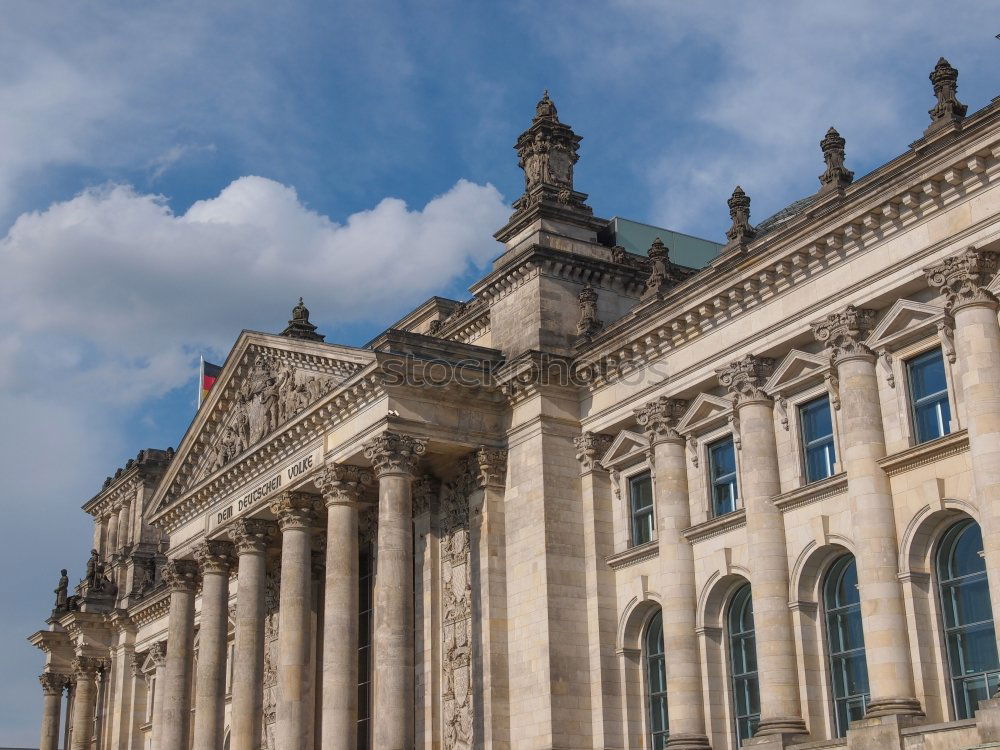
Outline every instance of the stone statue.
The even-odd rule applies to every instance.
[[[103,567],[100,560],[100,555],[96,549],[92,549],[90,557],[87,562],[86,575],[86,580],[88,588],[93,589],[97,587],[100,580],[103,576]]]
[[[60,611],[68,609],[68,593],[69,581],[66,569],[62,569],[58,584],[54,592],[56,596],[55,603],[55,609]]]

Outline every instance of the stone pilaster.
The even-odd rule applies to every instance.
[[[742,434],[749,438],[741,441],[740,476],[740,492],[745,510],[756,638],[761,707],[760,723],[752,743],[759,738],[777,737],[793,739],[807,733],[801,708],[792,617],[788,605],[788,583],[789,575],[783,516],[773,503],[773,498],[781,492],[774,428],[773,401],[762,388],[773,371],[773,360],[749,355],[718,371],[720,383],[730,392]]]
[[[72,726],[72,737],[71,750],[91,750],[94,728],[97,693],[98,688],[97,683],[98,672],[106,666],[103,659],[86,656],[78,656],[73,662],[75,681],[75,690]]]
[[[148,694],[146,678],[141,669],[141,663],[138,656],[133,653],[129,671],[132,682],[128,732],[126,736],[127,740],[123,747],[127,750],[144,750],[145,735],[140,728],[146,721]]]
[[[43,709],[39,749],[44,750],[57,750],[59,742],[59,733],[63,692],[68,684],[66,675],[47,672],[39,676],[43,692]]]
[[[686,400],[661,397],[635,411],[637,422],[644,430],[652,452],[655,476],[654,486],[662,600],[662,617],[670,733],[667,747],[688,750],[703,750],[709,747],[706,731],[698,638],[696,631],[697,602],[693,550],[682,532],[691,525],[690,502],[688,491],[685,439],[676,428],[688,405]]]
[[[325,466],[316,479],[327,509],[327,533],[323,624],[322,709],[322,747],[333,747],[354,750],[357,741],[358,643],[359,579],[358,502],[365,486],[372,482],[372,473],[364,468],[332,463]]]
[[[107,529],[106,545],[103,553],[105,561],[110,561],[112,556],[117,553],[118,547],[118,532],[120,504],[116,504],[112,509],[108,520]]]
[[[166,667],[166,680],[161,694],[163,702],[160,750],[188,750],[190,738],[191,700],[190,690],[193,662],[194,630],[194,600],[200,580],[200,576],[197,563],[193,560],[173,559],[164,566],[163,577],[170,591],[170,606],[168,622],[168,640],[169,648]]]
[[[166,666],[167,646],[166,642],[157,642],[151,647],[149,653],[155,667],[153,693],[152,697],[153,703],[151,742],[151,750],[160,750],[163,721],[163,691],[166,680]]]
[[[375,680],[373,707],[374,731],[374,747],[390,750],[403,750],[412,747],[414,740],[413,554],[411,485],[419,461],[426,451],[425,441],[386,431],[364,445],[364,454],[372,463],[379,485],[379,501],[373,648]]]
[[[193,739],[193,750],[218,750],[222,745],[224,736],[225,685],[228,636],[228,608],[230,575],[236,560],[235,546],[226,540],[206,540],[194,549],[194,556],[199,566],[203,582],[202,586],[199,655],[197,669]]]
[[[121,504],[118,514],[118,550],[122,550],[128,546],[130,542],[130,516],[132,504],[130,500],[124,500]]]
[[[926,270],[929,283],[944,295],[955,322],[954,342],[962,376],[957,386],[964,396],[974,492],[983,528],[984,554],[995,621],[1000,621],[1000,325],[997,318],[998,300],[986,287],[995,275],[998,267],[998,254],[969,248]]]
[[[317,523],[317,497],[303,492],[283,492],[271,505],[271,510],[277,516],[282,538],[279,607],[278,646],[278,684],[276,714],[276,745],[282,748],[304,750],[308,744],[310,703],[312,683],[310,665],[312,562],[312,535]]]
[[[266,568],[266,550],[275,535],[276,527],[272,522],[245,518],[237,521],[232,533],[238,557],[236,624],[234,651],[231,738],[231,750],[259,750],[261,743],[263,700],[264,624],[264,592]]]
[[[849,307],[812,326],[816,338],[825,343],[837,372],[841,402],[840,412],[841,462],[847,473],[853,537],[856,545],[858,577],[871,697],[866,716],[877,717],[893,714],[921,714],[915,693],[902,588],[898,577],[897,540],[890,482],[878,462],[886,453],[876,374],[876,357],[864,342],[874,324],[875,311]]]

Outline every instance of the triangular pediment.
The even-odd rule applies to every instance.
[[[709,394],[702,393],[695,398],[678,424],[678,431],[685,434],[696,434],[711,429],[727,420],[732,413],[732,402],[727,399]]]
[[[764,387],[765,392],[772,395],[783,395],[791,393],[822,380],[823,376],[830,371],[830,357],[792,349],[781,361]]]
[[[939,323],[944,322],[950,325],[951,319],[946,310],[938,305],[928,304],[905,299],[901,299],[896,301],[870,335],[866,343],[873,350],[892,350],[904,346],[912,341],[935,332]]]
[[[194,418],[154,496],[153,507],[160,512],[188,490],[214,474],[221,472],[286,426],[328,394],[375,360],[374,352],[326,343],[244,331],[226,360],[218,379]]]
[[[632,464],[637,460],[645,457],[645,453],[648,448],[648,441],[643,435],[627,430],[622,430],[611,444],[608,450],[600,460],[601,465],[608,469],[611,469]]]

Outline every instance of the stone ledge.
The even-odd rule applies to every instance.
[[[741,508],[733,512],[720,516],[690,527],[682,532],[683,536],[691,542],[701,541],[742,527],[746,525],[745,509]]]
[[[607,564],[614,570],[621,569],[643,561],[657,557],[659,551],[657,538],[651,541],[628,549],[622,552],[610,556],[606,558]]]
[[[961,430],[954,433],[912,447],[879,460],[878,463],[889,476],[893,476],[938,460],[962,453],[969,449],[968,435],[966,430]]]
[[[773,502],[778,509],[785,512],[801,506],[822,500],[826,498],[847,492],[848,482],[846,473],[841,472],[825,479],[817,481],[781,494],[775,497]]]

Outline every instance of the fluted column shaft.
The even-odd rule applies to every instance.
[[[66,676],[52,673],[44,673],[39,677],[43,690],[43,711],[39,746],[40,750],[57,750],[59,741],[59,733],[61,714],[62,695],[66,684]]]
[[[662,587],[662,615],[669,729],[668,747],[697,750],[709,747],[705,722],[700,653],[696,627],[697,599],[693,548],[682,532],[691,526],[690,503],[684,437],[676,431],[677,423],[687,407],[687,401],[661,398],[636,411],[637,420],[644,428],[653,453],[655,506]]]
[[[886,454],[874,354],[862,343],[874,323],[874,312],[849,306],[844,312],[831,315],[826,322],[815,327],[817,337],[826,341],[837,370],[841,400],[840,427],[842,453],[840,461],[847,474],[853,539],[856,543],[858,580],[871,697],[866,715],[916,714],[921,711],[915,693],[905,609],[898,567],[898,548],[891,488],[888,477],[878,463]]]
[[[364,485],[371,483],[371,473],[358,467],[334,464],[327,464],[317,480],[328,511],[323,625],[322,704],[322,747],[340,748],[354,750],[357,744],[357,724],[359,609],[358,595],[359,589],[358,501]]]
[[[71,750],[90,750],[93,733],[97,695],[97,673],[102,664],[99,659],[88,657],[79,657],[74,662],[74,670],[76,681],[73,710]]]
[[[155,665],[154,678],[152,714],[151,750],[160,750],[163,719],[163,692],[166,681],[166,642],[159,642],[152,645],[150,655]]]
[[[259,750],[261,743],[263,700],[264,630],[264,593],[266,570],[266,549],[275,532],[274,524],[257,519],[240,519],[234,528],[233,536],[238,556],[236,626],[234,649],[233,684],[231,712],[232,718],[230,738],[231,750]]]
[[[375,680],[374,699],[374,747],[384,750],[411,750],[414,740],[413,565],[412,512],[412,480],[419,458],[426,450],[424,443],[411,437],[387,432],[376,437],[365,446],[364,453],[372,462],[379,484],[379,501],[373,648]]]
[[[271,506],[278,519],[282,538],[278,641],[278,684],[276,714],[276,744],[284,750],[305,750],[309,730],[310,664],[312,561],[311,551],[313,530],[316,523],[316,497],[300,492],[285,492]]]
[[[162,726],[160,750],[188,750],[190,737],[191,701],[190,689],[193,663],[194,629],[194,600],[200,578],[197,564],[192,560],[175,559],[169,562],[164,569],[164,578],[170,590],[170,607],[168,621],[168,650],[166,664],[166,677],[163,691]]]
[[[773,362],[767,359],[748,356],[720,372],[720,381],[730,390],[739,424],[739,435],[744,436],[740,450],[740,490],[745,511],[758,667],[761,714],[756,736],[806,734],[801,708],[792,617],[788,604],[788,567],[784,519],[772,500],[781,492],[774,427],[773,402],[763,390],[763,385],[773,372]]]
[[[228,609],[230,572],[235,559],[235,549],[231,542],[219,540],[208,540],[195,549],[195,558],[199,565],[203,582],[202,586],[199,652],[197,670],[193,740],[193,750],[219,750],[222,746],[224,735],[225,686],[228,634]]]

